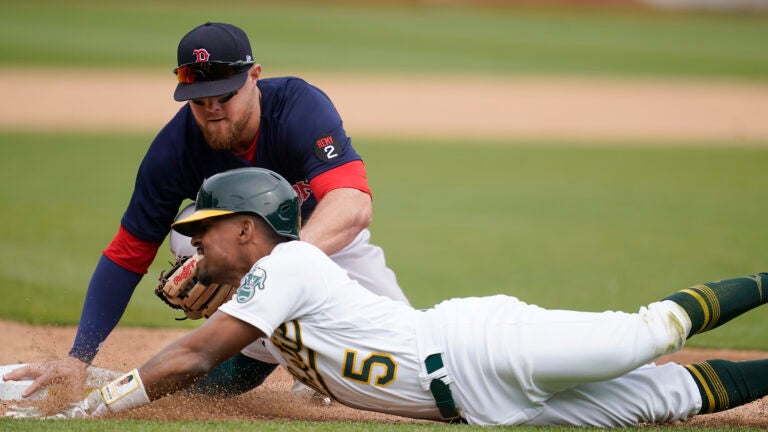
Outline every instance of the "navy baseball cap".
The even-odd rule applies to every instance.
[[[177,56],[178,66],[173,72],[177,75],[179,82],[174,93],[174,100],[179,101],[216,96],[232,92],[243,86],[247,78],[248,71],[254,63],[250,43],[247,36],[243,30],[231,24],[208,22],[193,29],[182,38],[178,46]]]

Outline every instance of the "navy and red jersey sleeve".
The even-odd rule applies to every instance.
[[[341,188],[354,188],[366,193],[370,196],[372,195],[367,181],[365,166],[361,160],[357,160],[348,163],[339,167],[326,171],[315,177],[310,181],[310,185],[312,192],[316,197],[318,201],[322,200],[326,193],[334,189]]]
[[[263,96],[262,103],[262,131],[257,150],[256,165],[278,172],[294,185],[302,181],[313,181],[316,177],[354,161],[362,161],[361,157],[351,145],[351,139],[346,135],[341,117],[329,97],[318,88],[298,78],[286,77],[259,81]],[[324,184],[328,182],[322,180],[315,183]],[[317,193],[313,186],[313,195]]]
[[[170,226],[184,198],[194,199],[198,188],[202,181],[201,167],[191,156],[199,153],[191,138],[195,131],[188,128],[189,109],[185,106],[160,132],[153,141],[142,160],[136,175],[133,192],[126,210],[121,220],[122,227],[138,239],[150,242],[161,242],[170,230]]]
[[[103,252],[106,257],[127,270],[139,274],[146,274],[155,257],[162,242],[152,242],[144,241],[136,237],[129,232],[121,225],[112,241]]]

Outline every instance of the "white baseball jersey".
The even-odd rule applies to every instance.
[[[442,419],[429,385],[436,377],[449,385],[458,413],[471,424],[572,424],[606,426],[631,425],[641,422],[684,419],[698,412],[702,402],[695,384],[682,366],[642,366],[658,356],[681,347],[686,337],[679,310],[670,302],[655,303],[635,314],[614,312],[594,313],[547,310],[504,296],[447,300],[424,312],[364,289],[324,254],[309,243],[294,241],[278,245],[269,256],[260,259],[243,279],[237,294],[219,310],[258,328],[270,337],[267,346],[290,372],[310,386],[351,407],[416,418],[437,420]],[[442,354],[444,369],[427,374],[425,359],[436,352]]]
[[[415,328],[419,312],[404,303],[373,294],[348,277],[347,273],[318,249],[306,242],[294,241],[278,245],[270,255],[259,260],[244,278],[236,295],[220,307],[221,311],[256,326],[268,336],[282,365],[303,382],[345,404],[357,408],[414,417],[440,419],[431,392],[420,387],[418,377],[421,370],[416,343]]]
[[[360,283],[365,288],[376,294],[386,296],[410,305],[409,301],[399,286],[394,272],[387,266],[383,250],[379,247],[370,243],[371,232],[367,229],[363,229],[354,240],[330,257],[334,262],[346,270],[349,276]],[[170,248],[176,258],[183,256],[192,256],[196,253],[196,249],[191,243],[191,237],[185,236],[172,229],[169,236]],[[195,211],[195,203],[190,203],[177,215],[176,220],[184,219]]]

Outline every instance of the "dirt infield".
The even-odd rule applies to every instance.
[[[620,80],[616,79],[513,77],[336,76],[308,73],[300,76],[321,87],[335,102],[350,136],[365,134],[473,139],[498,138],[553,138],[568,141],[595,140],[618,144],[626,141],[668,140],[701,143],[727,141],[736,144],[768,141],[768,83],[705,81]],[[182,106],[171,98],[175,83],[172,74],[131,72],[130,76],[96,71],[58,71],[55,76],[45,72],[0,70],[0,91],[10,103],[0,105],[0,129],[72,130],[137,131],[156,132]]]
[[[691,82],[518,77],[449,78],[417,77],[363,77],[305,74],[301,75],[327,92],[336,103],[350,135],[363,134],[449,138],[537,138],[615,143],[664,140],[693,143],[729,142],[738,145],[765,145],[768,140],[768,83]],[[151,73],[135,73],[125,76],[96,71],[60,71],[54,74],[0,70],[0,91],[10,103],[0,105],[0,130],[36,130],[65,131],[83,130],[156,132],[181,105],[172,100],[173,77]],[[359,411],[336,404],[322,406],[309,401],[297,404],[290,396],[291,378],[279,370],[260,388],[236,398],[236,403],[207,400],[184,400],[184,410],[177,410],[179,396],[172,396],[121,416],[128,418],[210,420],[230,419],[245,420],[283,419],[400,422],[415,422],[408,419]],[[0,321],[3,349],[0,353],[0,364],[49,360],[65,353],[74,338],[75,328],[32,326]],[[110,369],[124,371],[141,364],[165,344],[182,334],[184,330],[119,328],[107,340],[95,364]],[[726,413],[698,417],[685,425],[706,426],[741,425],[768,428],[768,403],[765,399]],[[765,353],[685,350],[662,361],[690,362],[711,358],[745,359],[765,357]],[[0,403],[0,411],[5,412],[10,403]]]
[[[145,407],[118,416],[122,418],[165,420],[249,420],[259,421],[279,419],[323,421],[364,421],[398,423],[424,423],[419,421],[393,416],[356,410],[334,403],[329,406],[321,405],[310,400],[294,400],[290,395],[291,377],[279,368],[263,386],[230,400],[225,401],[202,398],[192,399],[176,395],[161,399]],[[67,351],[77,329],[73,327],[55,327],[31,326],[0,320],[3,349],[0,353],[0,364],[50,360]],[[119,327],[107,340],[94,364],[111,370],[126,371],[141,364],[166,344],[183,334],[184,330],[165,329],[157,330]],[[765,399],[724,413],[701,416],[681,425],[690,426],[708,426],[741,425],[759,427],[768,427],[768,400]],[[676,354],[665,358],[661,362],[674,361],[685,363],[714,358],[725,358],[743,360],[763,357],[765,353],[755,352],[707,351],[691,349],[686,349]],[[0,411],[4,413],[12,403],[0,401]]]

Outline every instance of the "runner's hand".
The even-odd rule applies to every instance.
[[[3,376],[3,379],[7,381],[16,381],[26,379],[32,379],[34,380],[21,396],[27,398],[38,390],[52,384],[61,385],[71,388],[79,388],[84,387],[87,377],[87,364],[79,360],[72,357],[67,357],[63,359],[53,361],[37,363],[32,363],[14,370]]]

